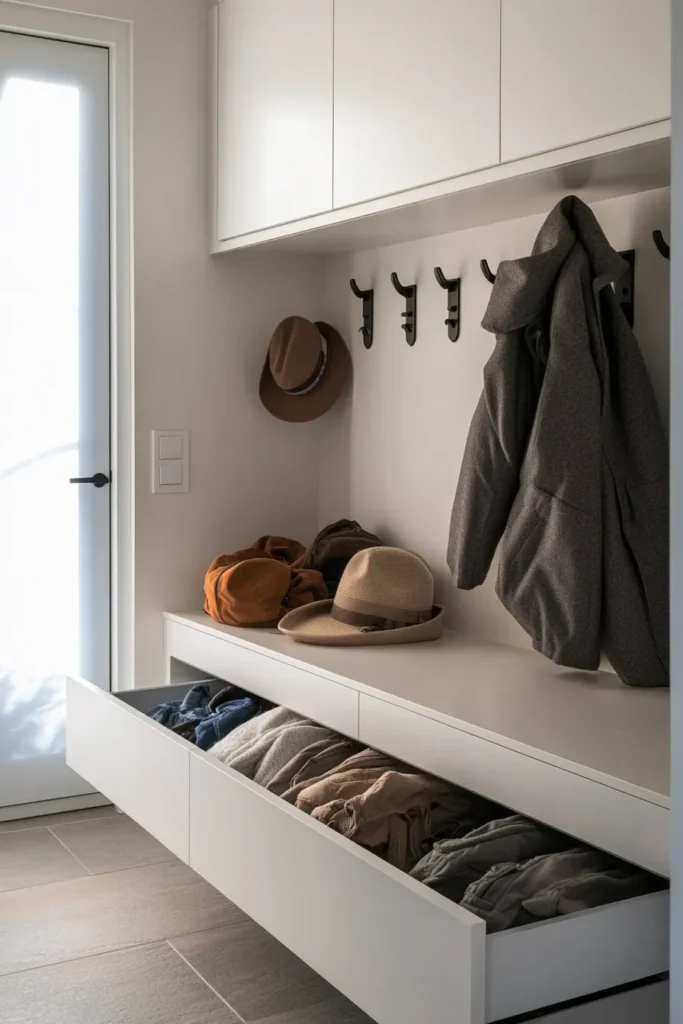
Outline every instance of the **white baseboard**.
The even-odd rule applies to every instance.
[[[0,808],[0,822],[61,813],[101,806],[106,806],[112,803],[101,794],[95,793],[82,796],[75,796],[66,798]]]

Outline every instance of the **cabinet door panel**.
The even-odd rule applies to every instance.
[[[501,157],[507,161],[635,127],[670,116],[670,45],[671,0],[502,0],[502,102]]]
[[[335,0],[334,204],[338,207],[405,190],[495,164],[499,159],[499,56],[500,0],[347,0]]]
[[[218,108],[217,233],[219,240],[323,212],[332,206],[332,88],[333,0],[222,0],[218,8]]]

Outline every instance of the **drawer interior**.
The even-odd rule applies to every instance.
[[[160,702],[184,697],[190,684],[109,695],[89,692],[88,684],[74,683],[74,696],[69,705],[69,729],[75,752],[75,768],[239,906],[381,1024],[413,1024],[422,1019],[480,1024],[504,1019],[665,972],[668,968],[668,892],[661,892],[487,935],[484,921],[247,779],[146,716]],[[83,693],[106,704],[99,712],[98,729],[110,732],[110,750],[118,744],[137,751],[131,762],[139,771],[133,793],[131,774],[123,786],[114,767],[106,776],[97,773],[91,756],[79,761]],[[160,799],[161,772],[166,793],[173,793],[172,806]],[[172,786],[164,771],[172,764],[176,775]],[[179,811],[179,804],[189,809],[187,821]],[[225,684],[213,682],[212,693]],[[176,798],[187,790],[187,801]]]
[[[146,688],[119,692],[113,696],[123,704],[146,715],[160,704],[169,701],[182,700],[197,682],[192,682],[165,686],[156,688]],[[218,693],[225,685],[222,681],[214,679],[202,680],[201,685],[206,686],[212,694]]]

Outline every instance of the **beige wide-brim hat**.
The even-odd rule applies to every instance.
[[[259,392],[262,403],[273,416],[288,422],[306,422],[316,419],[328,411],[339,398],[352,377],[352,361],[348,348],[340,335],[331,325],[320,321],[314,323],[302,317],[292,316],[281,322],[273,334],[261,376]]]
[[[313,644],[340,646],[360,646],[398,644],[437,640],[442,634],[444,613],[441,607],[433,604],[434,586],[432,574],[424,560],[412,552],[390,547],[376,547],[359,552],[350,560],[342,577],[334,600],[318,601],[289,612],[279,623],[280,631],[298,641]]]

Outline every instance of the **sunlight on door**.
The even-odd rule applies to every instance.
[[[1,760],[19,759],[64,749],[63,676],[79,672],[79,495],[67,481],[78,472],[79,256],[79,89],[72,86],[9,78],[0,97],[0,567],[0,622],[3,628],[0,649],[0,718],[3,722]]]

